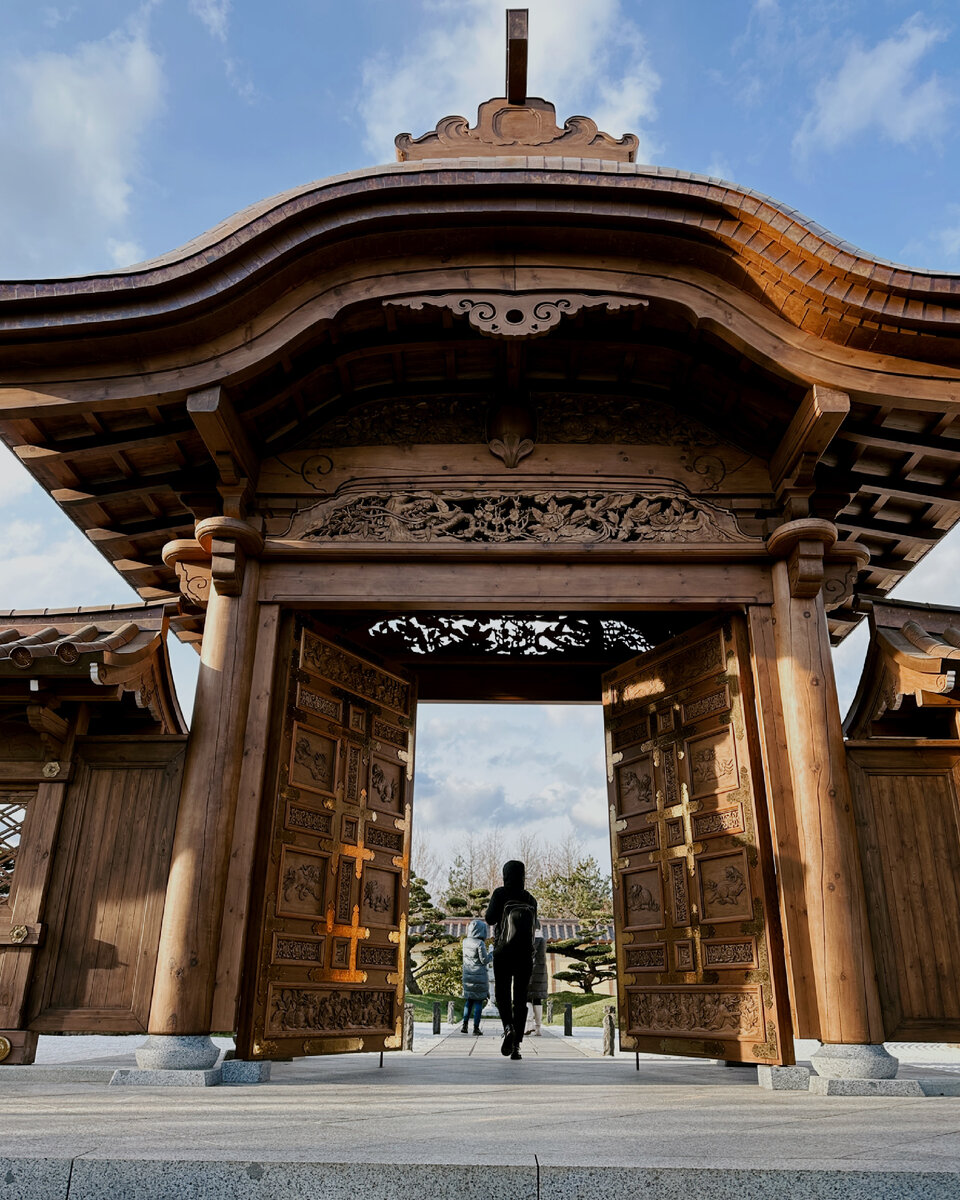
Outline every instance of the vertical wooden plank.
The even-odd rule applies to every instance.
[[[896,949],[899,943],[899,933],[894,931],[893,917],[885,900],[886,888],[875,798],[872,787],[872,776],[866,771],[860,751],[853,751],[848,761],[852,795],[855,807],[857,834],[878,977],[878,984],[885,1035],[889,1037],[900,1025],[903,1012],[903,1002],[900,991]]]
[[[252,875],[265,772],[277,667],[279,624],[279,606],[274,604],[260,605],[249,707],[244,738],[243,755],[227,881],[211,1023],[213,1030],[232,1033],[236,1026],[244,943],[251,898]]]
[[[857,812],[860,851],[876,958],[885,1036],[891,1040],[954,1041],[960,1034],[960,835],[957,807],[957,753],[916,747],[876,748],[860,745],[851,751],[851,775]]]

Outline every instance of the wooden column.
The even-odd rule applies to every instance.
[[[256,644],[258,564],[253,562],[234,574],[229,588],[211,587],[205,623],[196,699],[186,757],[149,1023],[149,1033],[184,1036],[209,1034],[225,897]],[[213,539],[213,557],[227,554],[227,546]]]
[[[823,550],[836,542],[836,529],[826,521],[805,518],[778,528],[768,543],[771,553],[780,560],[773,565],[775,634],[787,753],[795,810],[810,952],[814,976],[821,1040],[826,1043],[871,1044],[882,1042],[883,1035],[873,954],[867,917],[837,693],[821,587],[823,576]]]

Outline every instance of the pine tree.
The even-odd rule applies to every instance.
[[[412,876],[410,883],[406,968],[407,990],[412,994],[421,994],[419,978],[434,960],[443,956],[448,946],[457,939],[448,934],[443,924],[446,915],[434,905],[428,890],[426,880],[418,876]],[[415,967],[412,955],[413,948],[420,948],[420,962]]]
[[[598,942],[588,935],[549,943],[549,951],[575,961],[569,969],[554,973],[554,978],[570,983],[587,994],[593,994],[595,985],[616,978],[615,954],[611,945]]]

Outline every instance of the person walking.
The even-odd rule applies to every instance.
[[[532,1034],[537,1037],[541,1036],[542,1005],[548,993],[549,984],[546,957],[546,942],[543,934],[538,928],[535,937],[532,974],[528,988],[528,1011],[526,1029],[526,1034]]]
[[[485,942],[489,932],[487,924],[479,918],[471,921],[462,944],[462,981],[464,1001],[463,1018],[461,1033],[467,1034],[471,1015],[473,1019],[473,1034],[477,1036],[483,1035],[480,1026],[482,1011],[490,995],[488,965],[491,959]]]
[[[528,987],[533,964],[534,932],[537,921],[537,901],[525,888],[525,865],[520,861],[512,860],[503,865],[503,885],[494,890],[485,914],[486,924],[497,927],[493,953],[496,1003],[504,1029],[501,1053],[516,1061],[522,1058],[520,1049],[525,1029]]]

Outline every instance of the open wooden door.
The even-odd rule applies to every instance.
[[[610,808],[621,1047],[628,1049],[769,1064],[792,1064],[793,1045],[770,840],[755,726],[745,621],[735,615],[694,629],[604,675],[603,695]]]
[[[283,645],[290,647],[283,710],[277,722],[275,763],[261,818],[259,881],[245,962],[237,1046],[238,1057],[255,1059],[394,1049],[401,1047],[411,816],[415,694],[412,682],[325,639],[299,615]]]

